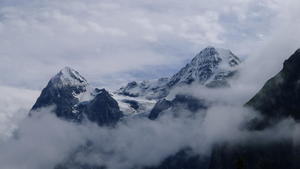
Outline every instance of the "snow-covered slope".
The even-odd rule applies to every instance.
[[[164,97],[167,92],[166,88],[166,84],[169,82],[169,78],[162,78],[158,79],[150,80],[145,80],[141,82],[136,82],[134,81],[129,83],[124,87],[122,87],[114,93],[116,93],[124,96],[135,97],[139,97],[144,98],[150,100],[154,99],[158,99]]]
[[[149,80],[145,80],[141,82],[136,82],[134,81],[129,83],[125,86],[114,92],[113,93],[113,98],[115,98],[118,102],[121,109],[127,115],[136,115],[142,113],[146,113],[146,114],[150,113],[151,110],[155,104],[157,99],[159,99],[165,97],[167,92],[165,87],[169,80],[168,78],[159,78],[161,79]]]
[[[72,95],[79,100],[77,101],[79,102],[88,101],[93,99],[97,93],[94,88],[90,86],[86,79],[82,76],[75,70],[69,67],[65,67],[58,72],[52,79],[51,77],[50,84],[51,82],[53,88],[61,88],[59,89],[66,88],[73,88]]]
[[[69,67],[65,67],[58,72],[53,78],[51,78],[50,82],[52,83],[54,87],[61,88],[67,86],[72,86],[80,88],[86,88],[88,85],[88,83],[85,78],[80,75],[77,71]]]
[[[117,94],[134,98],[139,97],[145,98],[149,100],[153,99],[158,100],[166,97],[173,88],[193,83],[197,83],[200,85],[204,85],[207,87],[225,87],[229,86],[228,79],[234,75],[238,71],[238,66],[241,62],[240,59],[229,50],[225,49],[211,47],[207,47],[198,54],[184,67],[170,78],[163,78],[156,80],[137,82],[134,81],[129,83],[124,87],[122,87],[116,92]]]
[[[151,110],[154,106],[156,103],[156,101],[155,100],[151,100],[141,97],[133,97],[121,95],[122,94],[113,93],[112,96],[118,103],[119,106],[121,111],[127,116],[132,116],[137,115],[141,113],[149,114]]]

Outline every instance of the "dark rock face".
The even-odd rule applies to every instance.
[[[180,110],[187,110],[194,113],[200,110],[204,110],[208,108],[208,103],[204,100],[196,98],[192,96],[186,95],[176,95],[174,99],[170,101],[165,99],[161,100],[156,103],[154,107],[151,111],[149,115],[149,119],[154,120],[158,118],[164,111],[168,109],[172,112],[176,113],[180,113]]]
[[[32,108],[31,113],[39,109],[44,108],[48,106],[56,106],[52,113],[55,113],[57,117],[70,121],[81,122],[87,118],[89,121],[95,122],[99,125],[109,125],[117,123],[123,115],[119,108],[118,104],[110,95],[105,89],[92,89],[84,78],[76,71],[70,68],[66,67],[50,80],[47,86],[43,89],[41,94]],[[83,101],[80,97],[82,95],[86,95],[90,98]]]
[[[122,99],[123,102],[129,104],[131,108],[134,108],[132,109],[138,110],[140,107],[139,103],[135,100],[124,99],[123,101]]]
[[[287,60],[284,62],[284,66],[282,70],[275,76],[268,81],[264,86],[246,105],[252,107],[257,110],[258,110],[269,119],[277,120],[286,117],[290,116],[298,120],[300,119],[300,82],[299,84],[300,76],[300,48]]]
[[[283,169],[281,168],[290,169],[296,169],[293,162],[297,162],[292,152],[293,147],[287,140],[266,145],[257,145],[260,143],[255,143],[243,145],[236,145],[233,147],[227,145],[223,145],[215,148],[214,152],[211,158],[210,169]]]
[[[198,155],[193,154],[189,148],[182,150],[177,153],[174,155],[167,158],[158,166],[145,168],[146,169],[207,169],[209,164],[209,157],[206,157]]]
[[[285,61],[283,69],[275,76],[266,82],[264,86],[245,106],[251,107],[261,112],[264,118],[250,123],[249,128],[252,131],[267,129],[286,117],[290,117],[298,121],[300,117],[300,87],[299,83],[300,75],[300,50],[297,50],[289,59]],[[295,144],[291,137],[283,140],[267,143],[269,144],[260,144],[259,140],[255,143],[251,143],[243,145],[236,145],[233,147],[229,148],[225,145],[215,148],[211,160],[210,169],[287,169],[296,169],[300,168],[300,157],[299,152],[300,148],[299,144]]]
[[[115,101],[105,89],[101,89],[95,97],[94,99],[86,103],[79,104],[78,108],[80,113],[87,117],[90,121],[95,122],[99,125],[105,125],[114,124],[118,122],[122,117],[123,115],[119,108],[117,101]]]
[[[32,108],[32,110],[37,110],[37,109],[49,106],[54,105],[56,106],[55,110],[55,114],[59,117],[67,119],[71,119],[75,120],[79,118],[77,114],[72,113],[73,111],[73,107],[78,103],[78,99],[74,98],[72,94],[73,90],[70,88],[58,89],[54,89],[50,87],[49,88],[49,84],[42,92],[40,96]]]
[[[206,109],[207,107],[207,102],[206,104],[205,100],[196,98],[192,96],[179,94],[180,95],[176,95],[175,99],[173,100],[173,104],[179,108],[183,108],[188,110],[192,112],[195,112],[201,109]]]
[[[74,96],[74,95],[86,92],[88,84],[84,78],[80,76],[78,72],[67,67],[62,70],[48,82],[47,86],[43,89],[41,94],[32,108],[32,111],[49,106],[56,106],[54,111],[57,117],[73,121],[78,121],[82,118],[80,113],[74,113],[75,109],[75,105],[79,103],[79,99]],[[74,83],[70,82],[74,79]]]
[[[156,103],[154,107],[151,111],[149,115],[149,119],[154,120],[158,118],[159,114],[163,111],[167,110],[168,109],[172,106],[173,103],[172,102],[165,99],[161,99],[163,100],[160,100]]]
[[[53,169],[106,169],[105,167],[93,165],[79,163],[75,161],[70,161],[64,164],[60,164],[54,167],[56,168]]]

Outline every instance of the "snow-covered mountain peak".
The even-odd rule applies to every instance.
[[[84,87],[88,86],[88,83],[84,77],[80,75],[77,71],[69,67],[65,67],[58,72],[60,73],[58,73],[51,79],[51,83],[56,87],[72,86],[77,87]]]
[[[197,54],[192,60],[191,63],[193,65],[197,64],[197,65],[210,62],[215,64],[220,63],[228,64],[228,66],[233,67],[237,65],[241,62],[239,58],[232,53],[229,49],[217,48],[210,46],[208,46]]]
[[[239,58],[233,54],[230,50],[208,46],[197,54],[188,64],[170,78],[162,78],[154,80],[138,82],[134,81],[129,83],[125,86],[116,91],[115,93],[125,96],[132,97],[143,97],[147,99],[160,99],[166,97],[173,88],[178,87],[196,82],[201,85],[205,85],[207,87],[224,87],[229,86],[228,80],[235,75],[238,69],[238,66],[241,62]]]
[[[239,58],[233,54],[230,50],[219,48],[209,46],[200,52],[194,57],[190,63],[189,63],[171,78],[168,84],[169,87],[174,87],[175,85],[179,85],[190,84],[194,82],[197,82],[204,85],[213,81],[220,81],[220,79],[225,80],[227,76],[231,76],[232,72],[236,70],[236,66],[240,64]]]

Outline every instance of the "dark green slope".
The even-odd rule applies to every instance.
[[[300,48],[288,59],[284,63],[283,69],[275,76],[268,81],[264,86],[246,105],[255,109],[261,112],[267,118],[276,120],[286,117],[290,116],[297,120],[300,120]]]
[[[281,120],[287,117],[291,117],[297,121],[300,119],[300,48],[288,59],[284,63],[283,69],[275,76],[266,82],[262,89],[248,102],[245,105],[259,111],[263,116],[263,120],[252,122],[249,130],[253,132],[257,130],[263,130],[274,125]],[[262,140],[257,140],[254,142],[243,143],[238,145],[232,146],[225,145],[215,148],[213,152],[209,169],[300,169],[300,146],[294,144],[292,139],[288,138],[282,140],[278,140],[265,144],[261,144]]]

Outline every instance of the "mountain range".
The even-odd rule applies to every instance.
[[[65,67],[52,77],[32,108],[32,112],[36,110],[50,106],[55,106],[54,111],[57,117],[72,121],[82,122],[86,117],[89,121],[94,121],[101,125],[112,124],[118,121],[124,116],[133,116],[143,114],[152,116],[150,112],[155,107],[157,108],[173,89],[194,83],[210,88],[229,87],[228,81],[237,73],[241,60],[229,50],[211,47],[207,47],[194,57],[190,63],[189,63],[170,78],[160,78],[156,80],[147,80],[140,82],[131,82],[116,91],[109,92],[105,89],[100,89],[92,87],[85,78],[80,75],[77,71],[69,67]],[[180,102],[188,102],[181,98]],[[178,101],[178,96],[176,100]]]
[[[126,85],[115,91],[109,91],[106,89],[100,89],[92,87],[85,78],[72,68],[66,67],[52,77],[31,109],[30,114],[41,113],[37,110],[48,107],[52,107],[52,112],[59,118],[72,122],[81,123],[88,121],[94,122],[100,126],[114,126],[119,122],[134,117],[155,120],[166,114],[173,113],[177,115],[186,110],[195,113],[209,108],[212,104],[204,98],[200,99],[188,94],[176,94],[171,100],[168,96],[178,88],[196,85],[214,90],[215,89],[230,88],[230,81],[234,78],[238,78],[241,60],[229,50],[212,47],[207,47],[198,53],[190,62],[171,77],[166,77],[155,80],[145,80],[141,82],[130,82]],[[204,157],[198,155],[188,156],[189,148],[184,149],[166,159],[158,166],[149,168],[154,169],[197,169],[195,168],[216,169],[295,169],[300,168],[299,164],[300,156],[299,152],[300,148],[294,145],[290,139],[268,145],[256,146],[251,144],[239,145],[232,147],[226,144],[216,145],[214,148],[210,158]],[[284,62],[283,68],[277,75],[270,79],[256,95],[244,105],[262,113],[262,118],[251,121],[244,129],[250,131],[259,131],[274,126],[283,118],[290,117],[298,121],[300,117],[299,81],[300,77],[300,50],[297,50],[289,59]],[[80,164],[67,162],[66,164],[60,164],[56,169],[82,168],[80,169],[97,168],[101,168],[102,166],[91,167]]]

